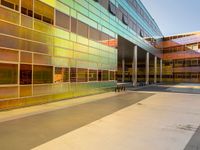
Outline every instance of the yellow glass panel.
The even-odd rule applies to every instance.
[[[54,47],[54,56],[59,56],[64,57],[73,58],[73,51],[71,50],[67,50],[62,48],[56,47]]]
[[[32,86],[20,86],[20,97],[31,96],[32,94]]]
[[[27,27],[32,28],[33,24],[33,18],[28,17],[24,15],[21,15],[21,25]]]
[[[2,7],[0,7],[0,13],[1,11],[0,15],[0,19],[8,21],[14,23],[19,24],[19,13],[15,12],[12,11]]]
[[[34,97],[36,95],[42,95],[51,94],[51,90],[52,86],[50,85],[34,85],[33,88],[33,93]]]
[[[88,53],[88,46],[82,45],[83,44],[74,43],[74,50],[82,52]]]
[[[73,49],[73,42],[59,38],[54,38],[54,45],[57,46],[66,48],[71,49]]]
[[[40,14],[40,15],[48,17],[52,19],[54,18],[54,11],[53,7],[51,7],[48,5],[41,2],[37,0],[35,0],[34,7],[34,9],[35,13]],[[53,3],[52,2],[53,1],[51,0],[52,1],[48,3],[49,4]]]

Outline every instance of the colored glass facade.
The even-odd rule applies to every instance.
[[[165,37],[163,43],[162,41],[163,53],[163,81],[168,82],[192,82],[196,83],[200,82],[200,66],[199,68],[200,62],[200,55],[199,51],[200,47],[200,33],[198,32],[193,32],[195,33],[190,33],[178,35],[173,36]]]
[[[0,0],[0,94],[0,110],[31,105],[44,103],[58,100],[108,91],[116,86],[116,75],[118,60],[119,36],[157,57],[162,57],[161,51],[157,48],[157,44],[161,41],[162,35],[157,25],[139,0],[82,0]]]

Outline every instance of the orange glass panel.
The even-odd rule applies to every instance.
[[[21,53],[20,59],[22,59],[19,61],[27,63],[32,63],[32,53],[22,52]]]
[[[18,60],[19,55],[18,57],[18,51],[14,51],[5,49],[0,49],[0,60],[5,61],[13,61],[17,62]]]
[[[16,98],[18,95],[18,87],[0,87],[0,99],[11,98]]]
[[[0,7],[0,13],[1,11],[0,15],[0,19],[8,21],[14,23],[19,24],[19,13],[15,12],[12,11],[5,8]]]
[[[39,64],[51,64],[51,57],[49,56],[36,54],[34,56],[34,63]]]

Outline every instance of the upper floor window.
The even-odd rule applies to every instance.
[[[60,27],[64,28],[68,30],[70,29],[70,17],[67,15],[61,12],[56,10],[56,25]]]
[[[116,14],[116,6],[110,2],[109,3],[109,12],[115,16]]]

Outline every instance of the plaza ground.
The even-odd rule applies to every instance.
[[[129,89],[125,92],[117,93],[112,92],[103,94],[90,96],[52,103],[13,110],[0,112],[0,149],[9,150],[17,149],[22,150],[30,149],[41,150],[54,150],[56,149],[63,150],[130,150],[136,149],[137,150],[196,150],[200,149],[200,84],[179,84],[177,85],[159,85],[151,86],[137,90]]]

